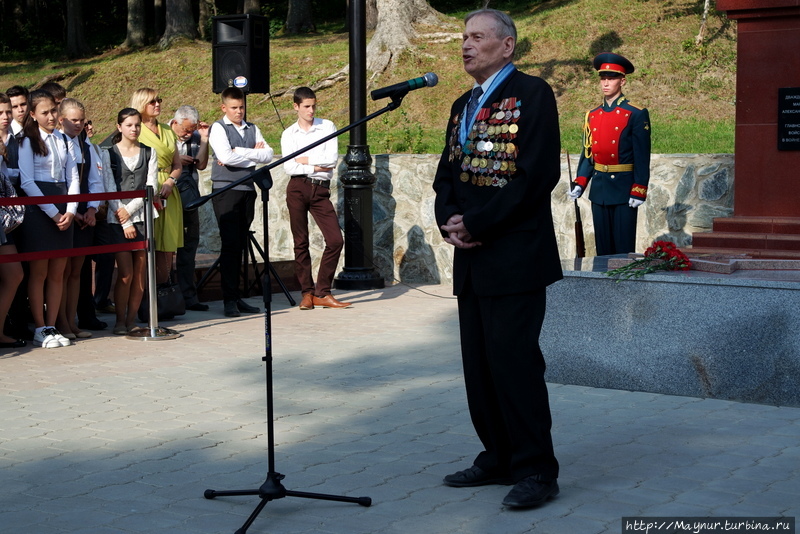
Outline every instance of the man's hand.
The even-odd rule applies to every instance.
[[[644,200],[632,197],[630,197],[629,202],[629,207],[636,209],[644,203]]]
[[[573,201],[578,199],[582,194],[583,193],[583,189],[580,185],[575,185],[572,189],[568,191],[568,198]]]
[[[441,226],[442,230],[448,233],[448,236],[444,238],[446,242],[458,248],[467,249],[482,245],[476,241],[472,242],[472,237],[463,224],[463,216],[459,214],[455,214],[449,218],[446,224]]]
[[[197,125],[197,130],[200,135],[201,141],[208,141],[208,138],[210,129],[210,125],[202,121]]]
[[[303,165],[307,165],[308,163],[308,157],[306,156],[301,156],[295,158],[296,163]]]

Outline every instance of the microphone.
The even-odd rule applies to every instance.
[[[410,91],[424,87],[433,87],[439,82],[436,73],[428,72],[424,76],[375,90],[371,92],[371,96],[372,100],[377,100],[388,97],[403,96]]]

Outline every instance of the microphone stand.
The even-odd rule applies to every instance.
[[[272,349],[271,320],[271,298],[270,269],[266,268],[263,273],[264,328],[265,336],[265,355],[261,360],[265,362],[266,384],[268,471],[266,479],[259,488],[239,490],[205,490],[204,497],[209,500],[219,496],[244,496],[257,495],[260,500],[256,507],[242,526],[234,534],[245,534],[268,502],[286,497],[296,497],[321,500],[353,503],[368,507],[373,503],[370,497],[351,497],[286,490],[281,481],[286,477],[275,470],[275,457]],[[247,181],[252,179],[262,191],[264,250],[267,251],[265,260],[269,265],[268,252],[268,221],[267,212],[268,192],[274,183],[269,170],[283,163],[382,114],[399,107],[408,90],[402,90],[391,96],[391,102],[383,108],[293,153],[263,167],[248,175],[186,205],[185,209],[196,209],[215,196]]]

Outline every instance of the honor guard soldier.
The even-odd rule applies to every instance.
[[[634,72],[634,65],[623,56],[606,52],[594,57],[593,66],[599,73],[604,103],[586,114],[584,129],[584,148],[581,155],[575,180],[568,195],[572,201],[580,197],[591,179],[592,186],[588,196],[591,202],[596,244],[597,256],[634,252],[638,209],[646,198],[650,169],[651,133],[648,109],[634,105],[623,95],[622,90],[626,82],[626,75]]]

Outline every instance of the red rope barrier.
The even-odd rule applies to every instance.
[[[0,206],[17,205],[27,205],[50,204],[78,202],[86,202],[96,200],[112,200],[132,198],[146,198],[146,191],[142,190],[134,190],[136,191],[114,192],[66,195],[36,196],[12,197],[4,197],[0,198]]]
[[[7,263],[19,261],[29,261],[62,257],[84,256],[89,255],[123,251],[144,250],[148,249],[146,240],[141,240],[120,244],[82,247],[67,249],[61,249],[49,251],[30,252],[5,255],[0,255],[0,263]]]
[[[54,258],[82,256],[123,251],[147,250],[147,240],[140,240],[120,244],[95,246],[22,253],[4,255],[0,255],[0,263],[20,262]],[[6,197],[0,198],[0,206],[17,205],[30,205],[78,202],[97,200],[109,200],[146,197],[146,190],[136,190],[132,191],[86,194],[21,197]]]

